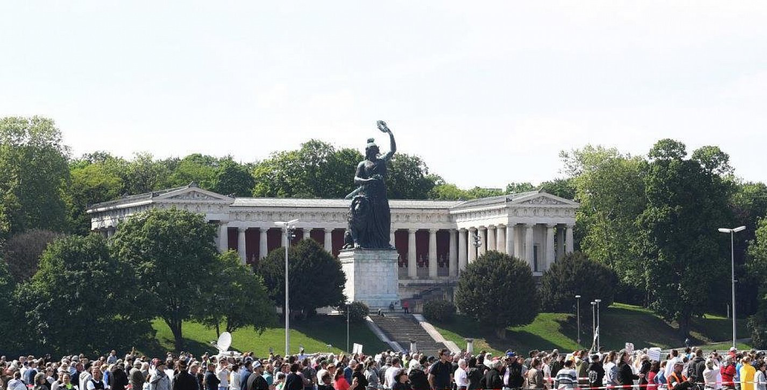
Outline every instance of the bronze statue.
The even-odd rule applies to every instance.
[[[387,195],[385,180],[387,169],[386,165],[396,151],[396,144],[393,134],[384,121],[378,120],[377,125],[379,130],[390,135],[390,151],[379,157],[380,151],[373,138],[368,139],[365,151],[365,160],[358,164],[354,179],[354,183],[359,187],[345,198],[352,199],[348,221],[348,227],[345,237],[345,249],[355,248],[372,249],[392,249],[390,242],[391,215]]]

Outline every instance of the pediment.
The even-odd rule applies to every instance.
[[[230,203],[234,201],[234,199],[230,197],[196,187],[192,186],[161,195],[153,199],[156,201],[186,201],[209,202],[223,202]]]
[[[531,205],[536,206],[540,205],[551,206],[567,206],[578,207],[579,205],[578,203],[573,201],[562,198],[543,192],[539,192],[518,199],[514,199],[512,202],[513,204],[524,205]]]

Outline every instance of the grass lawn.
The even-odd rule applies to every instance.
[[[346,322],[344,316],[328,316],[320,315],[313,318],[291,322],[291,334],[290,351],[297,354],[301,344],[307,353],[320,352],[333,352],[338,353],[346,350]],[[273,348],[276,354],[283,354],[285,342],[284,327],[269,328],[260,335],[252,329],[241,329],[234,332],[231,350],[243,351],[254,351],[257,356],[266,356],[269,352],[269,347]],[[185,322],[182,329],[185,340],[185,350],[190,351],[198,356],[205,352],[215,353],[216,349],[209,343],[217,339],[215,329],[210,329],[193,322]],[[146,345],[137,346],[140,351],[150,356],[164,356],[165,352],[174,350],[173,336],[168,326],[162,320],[158,319],[153,322],[153,327],[156,331],[156,338]],[[363,351],[369,353],[383,351],[389,347],[377,339],[364,323],[350,325],[350,350],[353,343],[363,344]]]
[[[455,342],[464,349],[466,344],[464,339],[468,337],[475,338],[474,347],[476,351],[487,350],[497,354],[510,348],[523,353],[533,349],[548,349],[573,350],[577,348],[577,320],[573,313],[540,313],[534,322],[525,326],[508,328],[505,341],[498,339],[492,330],[481,326],[473,320],[460,315],[451,323],[432,323],[447,339]],[[650,311],[641,307],[616,303],[601,312],[601,344],[609,349],[622,349],[626,342],[631,342],[638,348],[655,346],[665,348],[683,346],[683,341],[678,338],[676,325],[667,323]],[[731,323],[728,318],[707,315],[693,321],[691,335],[697,345],[726,340],[731,337]],[[581,344],[587,348],[591,346],[591,313],[581,311]],[[745,321],[739,321],[739,334],[746,335]]]

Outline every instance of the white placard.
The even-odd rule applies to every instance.
[[[650,361],[656,361],[660,362],[661,356],[661,349],[657,347],[654,347],[649,349],[647,353]]]
[[[629,354],[633,354],[634,350],[634,346],[633,343],[627,343],[629,342],[625,343],[625,349]]]
[[[361,344],[354,343],[352,353],[355,354],[362,354],[363,349],[363,345]]]

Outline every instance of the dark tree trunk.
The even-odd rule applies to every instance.
[[[177,353],[183,350],[183,344],[182,325],[182,321],[173,319],[171,320],[166,319],[165,322],[169,327],[174,337],[174,346]]]

